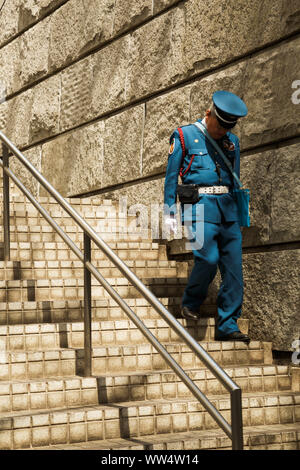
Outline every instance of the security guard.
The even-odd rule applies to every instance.
[[[182,316],[189,319],[198,319],[200,306],[206,298],[209,285],[214,278],[219,265],[222,280],[217,299],[218,314],[215,339],[223,341],[231,340],[250,342],[250,338],[239,331],[237,321],[241,314],[243,298],[242,249],[242,236],[238,220],[237,205],[232,193],[232,189],[238,187],[236,182],[224,161],[209,140],[193,123],[176,129],[171,136],[164,192],[165,223],[175,233],[177,229],[176,212],[176,203],[179,173],[184,185],[192,184],[196,186],[198,202],[185,206],[181,203],[182,223],[190,223],[191,238],[197,231],[197,223],[202,222],[204,229],[204,240],[200,247],[193,249],[194,265],[182,299]],[[207,110],[205,118],[201,122],[229,159],[236,174],[240,176],[240,157],[239,138],[229,131],[236,125],[238,118],[246,116],[248,112],[246,104],[236,95],[227,91],[218,91],[213,94],[211,108]],[[204,212],[198,210],[201,203]]]

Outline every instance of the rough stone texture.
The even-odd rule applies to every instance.
[[[164,180],[163,178],[159,178],[148,181],[145,181],[141,183],[136,183],[132,185],[127,185],[124,187],[119,189],[117,193],[116,191],[109,192],[106,194],[108,198],[118,202],[120,198],[126,197],[127,199],[128,206],[141,203],[141,202],[150,207],[152,203],[153,204],[161,204],[163,195]]]
[[[277,2],[275,8],[270,1],[262,3],[258,0],[247,5],[241,0],[237,1],[218,2],[212,6],[210,1],[190,0],[179,7],[161,16],[152,22],[144,26],[132,34],[131,54],[134,58],[134,65],[129,72],[129,83],[128,92],[131,99],[145,95],[154,89],[158,89],[168,86],[176,81],[210,69],[235,58],[242,56],[252,50],[291,32],[299,27],[297,21],[292,22],[287,19],[294,13],[293,18],[297,18],[300,9],[294,4],[287,8],[283,2]],[[218,40],[212,39],[218,30]],[[271,9],[272,14],[263,14]],[[143,70],[144,80],[140,79]],[[264,21],[267,17],[267,29]],[[280,27],[277,27],[279,21]]]
[[[10,0],[5,2],[1,11],[0,20],[0,46],[6,42],[17,34],[37,21],[42,19],[50,10],[53,10],[63,4],[66,0]]]
[[[127,181],[133,180],[141,176],[141,159],[142,143],[144,120],[144,106],[142,105],[105,120],[105,127],[104,154],[103,177],[103,186],[109,186]]]
[[[139,106],[127,111],[127,112],[67,134],[42,146],[42,171],[46,178],[65,196],[69,196],[87,192],[102,186],[110,186],[122,183],[129,180],[133,180],[141,176],[141,155],[144,114],[144,106]]]
[[[275,175],[276,157],[276,150],[271,150],[261,153],[247,156],[241,159],[241,180],[245,188],[249,188],[251,201],[250,206],[250,212],[251,226],[248,228],[243,228],[243,247],[265,244],[270,242],[270,223],[271,211],[272,189],[272,183]]]
[[[65,135],[59,138],[47,143],[42,146],[42,173],[57,190],[64,196],[70,196],[76,193],[83,193],[94,186],[96,188],[102,185],[103,169],[103,147],[104,129],[105,125],[102,121],[98,123]],[[41,194],[46,195],[45,191],[42,189]]]
[[[20,0],[12,0],[10,1],[6,1],[3,7],[0,17],[0,45],[1,45],[10,38],[15,35],[18,31],[18,21],[19,23],[18,10]]]
[[[113,29],[115,18],[115,14],[114,10],[115,6],[115,0],[89,0],[88,4],[88,8],[85,9],[85,13],[83,17],[84,25],[84,32],[83,36],[84,42],[80,53],[86,52],[93,47],[95,47],[109,39],[113,36]]]
[[[300,6],[298,0],[292,0],[288,2],[282,0],[275,2],[268,1],[261,4],[262,9],[261,12],[261,17],[268,16],[268,20],[269,20],[265,26],[265,31],[261,34],[265,35],[262,37],[272,37],[271,35],[278,34],[274,32],[274,26],[275,24],[281,37],[289,34],[295,31],[299,30],[300,24]]]
[[[9,95],[14,91],[19,88],[20,84],[20,71],[21,67],[20,58],[19,41],[15,40],[10,43],[4,48],[0,49],[0,72],[1,88],[5,90],[5,98]]]
[[[7,102],[3,102],[0,106],[0,130],[5,133],[6,133],[7,117],[8,110],[8,106]]]
[[[72,151],[74,148],[78,148],[80,144],[79,133],[73,133],[64,135],[43,145],[42,148],[41,167],[43,176],[53,185],[56,190],[60,192],[63,196],[67,196],[67,190],[72,172],[72,168],[74,159]],[[41,187],[40,195],[44,196],[49,194]]]
[[[292,350],[292,342],[299,337],[300,329],[300,320],[299,311],[300,307],[299,290],[299,282],[300,274],[299,270],[300,262],[300,250],[287,250],[267,253],[246,254],[243,258],[245,291],[243,309],[243,317],[250,319],[250,337],[255,340],[272,341],[274,349]]]
[[[175,82],[182,70],[182,62],[179,33],[184,26],[183,12],[175,12],[167,13],[159,17],[132,33],[130,45],[130,60],[128,66],[128,75],[127,100],[132,100],[146,95],[152,92],[163,88]],[[174,28],[174,15],[178,15],[177,26],[178,30]]]
[[[179,1],[177,0],[153,0],[153,13],[155,14],[173,5]]]
[[[296,40],[273,50],[272,54],[263,53],[254,59],[251,67],[245,63],[215,74],[198,81],[191,89],[191,121],[204,113],[213,91],[223,84],[224,88],[230,89],[244,97],[249,107],[249,115],[240,125],[242,147],[269,142],[275,138],[293,136],[298,132],[299,124],[297,120],[297,106],[291,102],[292,88],[286,86],[281,73],[274,73],[278,70],[281,72],[282,63],[286,64],[284,70],[290,70],[292,64],[298,64],[296,58],[299,53],[300,41]],[[125,102],[126,74],[126,52],[129,46],[127,38],[124,38],[121,49],[112,44],[110,51],[106,48],[107,55],[89,57],[62,72],[62,101],[61,130],[65,130],[101,113],[101,114]],[[265,98],[262,102],[257,97],[250,94],[261,78],[265,87],[259,87]],[[295,66],[290,80],[291,85],[298,72]],[[40,84],[46,94],[49,79]],[[263,113],[256,112],[263,106]],[[9,100],[9,107],[13,106]],[[178,89],[177,96],[181,95]],[[185,94],[184,87],[181,91]],[[106,62],[109,66],[105,67]]]
[[[299,30],[299,6],[295,0],[288,3],[283,0],[261,2],[257,0],[246,6],[243,0],[212,3],[208,0],[189,0],[166,12],[132,33],[131,58],[127,55],[129,74],[129,95],[131,99],[165,87],[178,81],[234,59],[298,30]],[[91,0],[87,9],[81,0],[70,0],[48,17],[35,24],[25,34],[28,59],[32,53],[33,69],[25,67],[24,80],[20,79],[20,87],[28,80],[32,82],[41,75],[48,72],[48,59],[51,70],[67,65],[71,61],[76,60],[84,53],[112,38],[127,29],[134,28],[152,15],[152,5],[150,0],[141,0],[127,4],[118,0],[115,5],[112,0]],[[20,4],[20,23],[28,24],[42,18],[50,8],[55,9],[60,2],[36,2],[33,0]],[[160,2],[153,5],[155,13],[173,3]],[[51,45],[49,51],[49,22],[51,29]],[[212,39],[218,30],[218,40]],[[34,54],[38,43],[39,54]],[[141,75],[145,77],[144,81],[139,80]],[[20,61],[25,60],[21,54]]]
[[[152,15],[152,0],[136,0],[133,2],[124,2],[124,0],[116,0],[115,4],[114,19],[114,34],[118,34],[122,32],[139,24],[150,16]]]
[[[39,195],[40,189],[40,185],[38,182],[31,174],[21,162],[15,156],[10,159],[10,167],[13,172],[17,175],[20,180],[26,187],[35,197]],[[24,152],[24,155],[37,170],[41,173],[41,148],[42,147],[38,146]]]
[[[51,28],[50,66],[51,70],[58,68],[75,59],[81,48],[83,43],[84,31],[82,18],[84,18],[85,10],[83,2],[73,1],[69,1],[52,15]]]
[[[194,74],[195,73],[216,65],[220,60],[224,62],[243,55],[249,51],[282,37],[298,29],[300,21],[299,12],[300,8],[296,1],[288,3],[283,0],[275,2],[268,0],[264,2],[257,0],[247,3],[242,0],[231,0],[224,2],[214,2],[213,7],[210,0],[192,0],[185,3],[186,23],[185,35],[183,40],[184,58],[187,70]]]
[[[105,126],[105,122],[99,122],[84,129],[77,130],[78,138],[74,141],[74,145],[68,147],[69,159],[72,169],[67,189],[67,195],[71,196],[75,194],[89,192],[92,188],[96,189],[102,186],[103,174],[104,133]]]
[[[93,83],[90,92],[92,103],[92,115],[95,117],[116,108],[120,107],[125,104],[126,77],[127,77],[128,58],[130,43],[129,37],[127,36],[112,44],[93,56],[92,60],[93,66]]]
[[[91,118],[91,114],[92,96],[90,91],[93,83],[93,74],[90,56],[79,63],[64,70],[62,74],[61,97],[61,107],[60,130],[63,131],[75,126]]]
[[[180,34],[180,24],[184,22],[183,11],[179,8],[165,14],[139,29],[130,36],[125,37],[109,45],[97,53],[69,67],[62,72],[62,102],[61,131],[122,106],[128,101],[164,86],[180,78],[182,65],[181,55],[184,42]],[[275,48],[237,65],[198,80],[192,88],[191,97],[191,119],[198,117],[200,111],[204,111],[210,101],[212,91],[221,86],[239,93],[249,105],[249,115],[241,124],[242,147],[262,144],[283,137],[294,135],[298,132],[299,125],[296,118],[297,107],[291,103],[292,89],[286,83],[292,84],[299,74],[297,58],[299,54],[300,41],[298,39]],[[1,60],[5,65],[1,76],[13,76],[18,83],[17,54],[17,46],[14,46],[11,56],[13,60],[8,62]],[[47,69],[46,56],[42,55],[36,62],[32,72],[22,72],[25,83],[31,75],[38,76]],[[8,81],[8,93],[13,92],[13,82]],[[47,27],[44,32],[40,27],[40,32],[48,38]],[[253,96],[252,90],[259,88],[260,93]],[[290,74],[290,69],[293,73],[282,80],[285,74]],[[31,40],[32,50],[37,49]],[[173,26],[175,21],[179,32]],[[263,112],[256,113],[263,106]],[[44,86],[47,88],[47,79]]]
[[[64,5],[52,15],[51,22],[51,44],[49,61],[51,70],[55,70],[76,59],[87,50],[111,37],[113,25],[113,10],[114,4],[113,0],[90,0],[87,5],[77,0],[71,0]],[[60,40],[63,36],[64,40]]]
[[[33,97],[33,91],[34,90],[30,89],[25,92],[17,96],[11,100],[6,108],[5,125],[5,132],[8,138],[19,148],[28,145],[29,137],[29,131],[31,116]],[[2,103],[1,107],[7,103]]]
[[[246,74],[244,78],[245,82],[243,97],[249,106],[249,118],[245,119],[241,122],[241,133],[244,147],[256,146],[299,134],[300,129],[299,112],[297,105],[293,104],[291,99],[293,91],[292,84],[300,75],[300,63],[298,59],[300,52],[300,39],[298,38],[288,43],[285,43],[248,61]],[[253,93],[254,89],[258,93]]]
[[[50,16],[41,22],[37,24],[34,28],[27,31],[21,36],[20,45],[20,58],[22,66],[20,73],[20,80],[21,86],[27,85],[29,83],[37,80],[48,73],[48,60],[49,52],[50,30]]]
[[[300,236],[299,214],[300,198],[300,171],[299,148],[299,143],[289,146],[282,147],[276,150],[275,175],[272,184],[271,221],[270,222],[270,242],[274,243],[288,241],[299,240]]]
[[[59,133],[60,105],[61,91],[61,78],[59,75],[55,75],[45,82],[38,85],[33,89],[33,100],[30,124],[30,133],[29,138],[30,142],[37,141],[50,136]]]
[[[32,0],[20,0],[19,9],[19,31],[36,21],[43,18],[50,10],[57,8],[65,2],[65,0],[38,0],[40,1]]]
[[[169,147],[169,138],[174,129],[180,125],[184,125],[190,123],[189,119],[190,87],[185,87],[170,93],[159,97],[150,101],[146,104],[146,114],[144,134],[143,159],[143,175],[156,174],[165,170],[167,162],[167,158]]]
[[[204,115],[205,109],[209,106],[213,92],[220,88],[229,90],[236,93],[244,99],[248,106],[248,116],[239,123],[235,129],[235,133],[240,136],[242,149],[267,143],[286,137],[291,137],[299,133],[300,126],[298,117],[299,109],[290,101],[293,93],[292,84],[300,74],[300,63],[295,57],[299,57],[300,40],[297,39],[289,43],[285,43],[271,51],[260,53],[254,58],[201,79],[192,86],[191,93],[191,122]],[[260,90],[256,94],[254,90]]]
[[[300,231],[298,216],[298,209],[300,202],[300,194],[299,190],[300,186],[299,149],[299,143],[297,143],[242,158],[241,165],[241,180],[245,187],[249,188],[251,192],[251,227],[243,229],[243,245],[244,247],[264,244],[299,241]]]
[[[60,110],[61,86],[60,84],[61,76],[53,76],[48,80],[25,92],[11,99],[0,104],[0,128],[15,145],[19,148],[59,132]]]
[[[292,88],[285,85],[289,78],[282,80],[282,62],[285,66],[285,70],[290,70],[293,64],[299,64],[296,59],[299,54],[300,43],[298,39],[274,49],[271,54],[265,52],[252,59],[251,68],[249,62],[245,62],[199,80],[191,87],[190,121],[194,120],[203,114],[210,101],[212,92],[222,86],[240,94],[247,101],[249,108],[249,114],[245,120],[241,121],[240,128],[236,128],[236,134],[240,132],[242,148],[269,142],[275,139],[296,135],[300,126],[297,120],[297,106],[291,102]],[[91,56],[61,72],[62,88],[60,126],[61,131],[66,130],[120,105],[125,102],[125,93],[127,80],[126,53],[129,49],[128,37],[123,40],[121,49],[112,44],[110,50],[103,49],[108,54]],[[172,106],[179,109],[182,105],[180,101],[186,100],[186,109],[182,117],[188,122],[186,111],[189,105],[187,101],[190,86],[185,91],[186,86],[176,91],[177,98],[183,94]],[[261,102],[259,98],[250,94],[261,78],[264,86],[259,88],[265,99]],[[40,94],[48,94],[49,86],[53,77],[39,84]],[[168,94],[158,98],[166,102],[174,99],[174,92],[168,98]],[[48,106],[53,109],[53,104],[44,99],[40,106],[44,108]],[[293,75],[290,79],[290,85],[299,72],[294,66]],[[162,162],[157,164],[158,170],[165,165],[165,155],[162,155]],[[8,108],[14,108],[15,98],[8,102]],[[182,118],[175,124],[175,114],[171,128],[182,122]],[[43,109],[42,114],[51,114],[52,110]],[[152,105],[152,100],[146,105],[150,110]],[[166,130],[165,138],[169,137],[169,131]],[[149,141],[156,140],[154,134]],[[148,141],[147,129],[144,130],[147,136],[146,145]],[[147,157],[152,158],[146,149]],[[263,106],[263,112],[257,112]],[[153,172],[153,168],[149,167],[149,171]]]

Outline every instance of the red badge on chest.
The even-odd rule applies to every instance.
[[[235,144],[232,142],[228,140],[225,140],[223,143],[224,148],[230,151],[234,151],[235,149]]]

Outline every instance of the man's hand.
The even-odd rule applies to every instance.
[[[174,233],[175,235],[177,232],[177,219],[173,216],[167,216],[165,219],[165,224],[169,231]]]

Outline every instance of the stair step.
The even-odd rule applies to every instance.
[[[66,244],[62,243],[48,243],[47,247],[45,247],[46,243],[29,243],[25,242],[20,243],[12,242],[10,249],[10,257],[11,261],[39,261],[78,260],[77,256],[70,250]],[[144,247],[134,247],[135,243],[132,243],[132,247],[122,248],[115,248],[111,242],[109,246],[113,249],[117,256],[123,260],[167,260],[166,249],[164,245],[159,246],[155,243],[150,244],[145,242]],[[92,263],[96,260],[106,260],[107,256],[101,249],[92,249]],[[3,260],[3,246],[1,259]],[[58,246],[49,246],[50,245],[60,245]]]
[[[58,242],[12,242],[10,245],[12,251],[30,250],[33,252],[38,250],[41,251],[58,251],[66,249],[67,245],[62,241]],[[143,241],[128,241],[124,242],[116,241],[112,241],[111,243],[107,243],[111,249],[119,251],[129,251],[133,250],[144,251],[157,251],[161,245],[155,242],[141,240]],[[78,244],[79,249],[83,247],[83,243]],[[103,251],[98,248],[94,251]]]
[[[20,262],[12,261],[8,262],[0,261],[0,280],[6,281],[23,280],[62,279],[83,278],[83,265],[81,261],[62,261],[38,261],[32,262],[26,261]],[[177,266],[175,261],[171,261],[155,260],[151,261],[129,260],[125,264],[140,278],[150,278],[163,277],[167,278],[182,277],[187,277],[187,265],[181,266],[181,264]],[[120,278],[124,277],[120,270],[116,267],[108,260],[97,260],[94,264],[97,269],[101,271],[101,274],[106,278],[114,277],[115,278]]]
[[[85,378],[77,376],[54,378],[50,379],[25,381],[16,381],[8,382],[0,381],[0,413],[18,411],[23,411],[58,408],[91,405],[95,405],[99,403],[98,392],[98,379],[94,378]]]
[[[13,243],[31,243],[62,242],[62,239],[58,233],[50,226],[29,226],[25,225],[16,227],[13,224],[10,228],[10,241]],[[119,232],[110,228],[106,230],[100,227],[97,230],[97,234],[108,244],[115,242],[128,243],[128,242],[135,243],[137,242],[152,243],[153,240],[150,236],[150,230],[148,234],[144,231],[141,233],[137,231]],[[61,225],[61,227],[66,234],[77,244],[82,244],[83,236],[83,232],[79,227],[66,225]],[[3,231],[3,227],[0,225],[0,235]],[[0,237],[3,239],[3,233]]]
[[[75,198],[69,198],[67,197],[63,199],[75,208],[86,208],[104,206],[105,209],[113,206],[115,207],[119,207],[119,202],[114,201],[98,196],[89,196],[91,197]],[[20,205],[20,211],[25,206],[31,208],[33,207],[26,196],[12,183],[10,187],[10,203],[13,204]],[[36,198],[41,205],[46,206],[52,207],[57,209],[58,204],[54,198],[50,196],[38,196]],[[0,204],[3,198],[3,192],[2,179],[0,179]]]
[[[31,280],[18,280],[0,281],[0,302],[15,302],[38,301],[84,299],[84,292],[83,279],[53,279]],[[175,277],[173,278],[152,278],[142,279],[143,283],[158,297],[165,296],[174,296],[183,293],[186,283],[186,279]],[[106,278],[108,282],[119,294],[122,298],[139,297],[143,295],[133,286],[129,282],[126,278]],[[99,283],[95,278],[92,278],[92,298],[97,299],[101,299],[109,297],[108,293]]]
[[[60,236],[49,224],[33,225],[30,220],[24,225],[20,225],[19,220],[16,226],[13,222],[10,225],[11,242],[17,243],[26,242],[24,243],[37,242],[62,242],[62,238]],[[101,238],[108,242],[112,241],[129,242],[154,242],[150,229],[147,230],[134,227],[128,227],[128,230],[121,230],[112,226],[108,226],[94,223],[88,223]],[[58,224],[61,228],[70,238],[76,242],[82,242],[83,236],[83,231],[79,225],[71,225],[66,221],[62,222],[58,220]],[[1,238],[3,238],[3,227],[1,224],[0,228]]]
[[[181,399],[191,397],[191,393],[178,377],[170,370],[155,372],[151,371],[140,373],[122,373],[115,375],[102,375],[98,377],[83,378],[79,376],[73,377],[50,378],[37,380],[4,382],[0,381],[0,413],[44,409],[62,408],[109,403],[116,403],[130,401],[153,400],[166,400]],[[246,365],[242,367],[234,366],[223,370],[242,388],[243,393],[252,392],[272,392],[291,391],[291,377],[287,366],[266,366],[262,365],[252,366]],[[213,374],[203,367],[196,370],[184,370],[206,396],[226,394],[226,390]]]
[[[32,448],[32,450],[102,450],[120,451],[123,450],[130,451],[147,451],[151,450],[158,451],[175,451],[211,450],[216,449],[231,450],[232,446],[231,441],[221,430],[199,430],[195,431],[185,432],[175,434],[169,433],[164,434],[143,436],[139,439],[133,438],[120,438],[105,440],[101,440],[86,442],[79,442],[72,444],[60,444],[43,447]],[[244,427],[244,450],[300,450],[300,428],[298,423],[292,424],[270,425],[251,427]],[[187,456],[182,455],[174,456],[174,466],[175,464],[175,458],[180,459],[177,464],[183,463],[188,464],[192,463],[193,456],[192,454],[188,460]],[[100,463],[104,463],[107,456],[103,454],[100,458]],[[143,458],[137,454],[135,458]],[[198,455],[198,464],[201,461]],[[118,458],[118,453],[113,455]],[[166,458],[170,458],[169,454]],[[195,459],[193,463],[197,463]]]
[[[84,218],[88,224],[94,227],[123,227],[130,230],[130,229],[135,230],[137,227],[138,220],[136,216],[124,214],[119,214],[118,209],[108,210],[101,207],[96,208],[87,208],[82,211],[82,215],[75,207],[76,212]],[[50,225],[39,211],[33,207],[34,206],[17,210],[10,209],[10,224],[15,226],[27,224],[31,226],[41,225],[45,226]],[[43,206],[49,215],[56,220],[59,225],[65,225],[78,226],[78,224],[64,209],[57,207],[48,209]],[[0,219],[0,224],[3,225],[3,217],[1,212]]]
[[[5,381],[12,380],[37,379],[48,377],[55,377],[78,375],[83,375],[84,369],[84,349],[58,348],[54,349],[29,351],[1,351],[1,358],[0,379]],[[139,344],[135,345],[121,345],[94,347],[92,351],[92,375],[111,374],[120,372],[155,371],[167,368],[167,364],[157,351],[149,344]],[[270,359],[270,343],[252,342],[248,345],[240,342],[216,342],[198,342],[202,346],[218,364],[225,366],[237,364],[241,367],[245,364],[267,364]],[[174,358],[183,369],[192,369],[204,366],[187,345],[178,342],[165,344],[165,348]]]
[[[0,326],[0,343],[1,351],[9,350],[10,351],[36,350],[41,349],[45,350],[59,347],[84,348],[84,322],[74,322],[76,323],[52,324],[43,323],[39,324],[24,325]],[[145,344],[145,338],[139,329],[129,320],[123,320],[107,321],[103,320],[98,322],[92,321],[92,341],[93,347],[108,345]],[[183,319],[178,319],[178,321],[197,341],[214,341],[215,331],[215,322],[208,319],[201,319],[194,321]],[[182,341],[174,331],[163,319],[145,319],[144,324],[160,342],[165,343]],[[251,349],[259,349],[261,343],[257,342],[251,342]],[[207,346],[212,350],[216,348],[216,343]]]
[[[10,270],[23,269],[47,269],[45,270],[54,269],[71,269],[82,268],[82,263],[80,260],[72,261],[67,261],[61,260],[53,261],[49,260],[41,261],[6,261],[0,260],[0,269],[6,271]],[[125,260],[126,264],[131,268],[137,269],[138,268],[152,269],[172,267],[173,269],[178,264],[182,265],[173,260],[163,260],[159,259],[157,260]],[[106,260],[99,260],[95,262],[95,266],[102,269],[115,266],[109,259]]]
[[[0,302],[0,325],[11,325],[43,323],[76,322],[84,320],[84,304],[83,300],[75,299],[71,300],[15,302]],[[128,319],[128,317],[112,298],[98,300],[92,299],[92,318],[96,320],[113,320]],[[130,298],[125,301],[135,312],[137,308],[140,319],[147,318],[160,318],[160,316],[149,304],[144,298]],[[159,299],[162,304],[175,316],[180,316],[181,297],[176,297],[168,298],[164,297]],[[216,306],[206,306],[205,311],[214,314]]]
[[[153,434],[157,435],[172,432],[172,433],[219,429],[215,422],[204,409],[199,402],[192,398],[190,399],[149,401],[135,402],[125,402],[118,404],[92,406],[69,409],[45,410],[31,413],[17,412],[6,414],[1,412],[0,449],[10,449],[44,446],[51,444],[69,444],[94,440],[136,437]],[[243,426],[253,426],[283,424],[300,424],[300,394],[287,392],[267,393],[243,394],[242,402],[243,410]],[[230,399],[227,395],[222,396],[210,397],[211,401],[222,414],[226,420],[230,421]]]
[[[112,211],[118,209],[119,203],[114,201],[114,203],[110,200],[103,200],[95,198],[87,200],[79,198],[64,198],[66,202],[70,204],[73,208],[79,212],[87,210],[88,211],[95,210]],[[10,194],[10,211],[19,211],[23,210],[28,211],[37,211],[27,198],[24,195],[23,197],[16,194]],[[49,197],[36,197],[37,201],[44,207],[48,210],[64,211],[53,198]],[[0,204],[2,203],[3,197],[3,191],[0,185]]]
[[[151,238],[149,229],[135,225],[137,221],[133,216],[127,219],[116,218],[114,219],[103,216],[102,220],[98,215],[94,214],[89,216],[91,217],[84,216],[84,219],[93,230],[98,233],[115,233],[121,237],[127,237],[127,233],[134,238],[135,237],[140,237],[148,239]],[[45,218],[31,215],[21,212],[20,214],[16,213],[14,215],[10,215],[10,226],[26,225],[30,227],[39,225],[42,227],[49,227],[49,224]],[[55,214],[50,214],[57,224],[65,231],[66,227],[76,227],[80,230],[77,222],[70,217],[66,216],[59,216]],[[0,215],[0,224],[3,225],[3,220]],[[72,230],[68,229],[69,233]]]
[[[45,323],[79,322],[84,320],[84,304],[83,300],[75,299],[77,300],[39,301],[17,302],[0,302],[0,325],[11,325]],[[128,319],[127,315],[117,304],[113,299],[108,298],[99,300],[92,300],[92,320],[106,320],[111,321],[124,319]],[[138,311],[139,318],[157,319],[162,317],[149,304],[143,297],[139,298],[129,298],[125,301],[134,311]],[[176,317],[181,317],[181,297],[158,297],[159,301]],[[201,309],[204,322],[206,322],[207,317],[215,317],[217,306],[204,303]],[[238,322],[243,331],[248,331],[248,319],[239,319]],[[189,320],[189,324],[193,324],[194,320]]]

